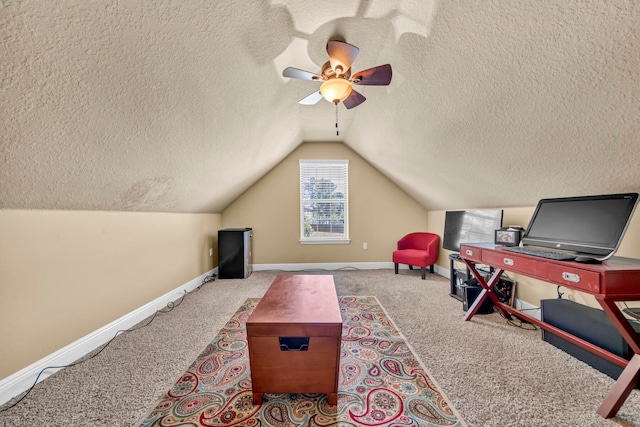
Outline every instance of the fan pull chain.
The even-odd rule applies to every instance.
[[[336,135],[339,136],[338,121],[338,104],[337,102],[335,103],[336,109]]]

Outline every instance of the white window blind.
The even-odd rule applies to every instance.
[[[300,160],[300,243],[348,243],[348,160]]]

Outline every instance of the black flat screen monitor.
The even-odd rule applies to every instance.
[[[468,210],[464,211],[445,211],[445,224],[443,238],[443,249],[459,252],[461,243],[470,243],[493,242],[495,230],[502,227],[503,210]]]
[[[542,199],[538,204],[525,233],[522,240],[522,245],[532,245],[571,251],[607,258],[613,255],[617,249],[635,209],[638,199],[638,193],[625,193],[608,195]]]

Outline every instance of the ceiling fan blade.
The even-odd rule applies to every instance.
[[[337,69],[339,66],[342,70],[340,74],[345,74],[350,68],[352,63],[358,55],[359,49],[357,47],[347,43],[338,41],[329,41],[327,44],[327,52],[329,56],[332,69],[338,74]]]
[[[319,90],[316,92],[312,93],[301,100],[297,103],[304,105],[314,105],[322,99],[323,97]]]
[[[390,84],[392,77],[392,69],[390,64],[385,64],[358,72],[351,76],[351,80],[354,84],[365,85],[377,85],[382,86]]]
[[[298,79],[315,81],[316,80],[322,80],[322,76],[313,73],[308,71],[306,71],[291,67],[287,67],[282,73],[284,77],[294,78]]]
[[[354,90],[352,90],[350,94],[343,102],[346,108],[349,109],[353,108],[359,105],[365,101],[366,99],[363,95],[358,92]]]

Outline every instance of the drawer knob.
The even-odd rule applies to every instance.
[[[562,278],[567,281],[575,283],[579,283],[580,281],[580,277],[578,274],[566,272],[563,272],[562,274]]]
[[[514,265],[514,263],[513,259],[507,258],[503,258],[503,262],[505,265],[512,266]]]
[[[469,249],[466,249],[465,252],[465,254],[469,256],[473,256],[473,251]]]

